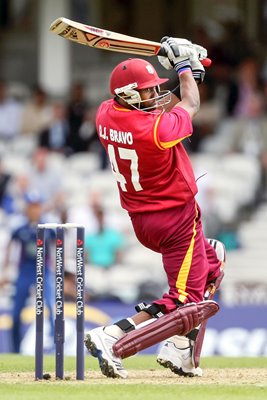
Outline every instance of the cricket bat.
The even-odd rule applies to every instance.
[[[158,42],[142,39],[126,35],[95,27],[81,23],[62,17],[61,17],[52,22],[50,27],[50,31],[62,37],[78,43],[92,47],[117,52],[133,54],[143,56],[165,55],[160,43]],[[200,60],[203,65],[207,67],[211,64],[211,60],[207,58]]]

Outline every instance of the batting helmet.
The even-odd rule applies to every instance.
[[[158,86],[168,81],[168,78],[159,78],[158,74],[154,68],[150,63],[145,60],[136,58],[131,58],[122,62],[115,67],[111,74],[110,81],[110,90],[113,95],[117,93],[118,89],[122,89],[130,85],[138,90]]]

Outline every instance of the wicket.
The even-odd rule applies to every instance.
[[[55,229],[56,235],[56,255],[55,286],[55,320],[54,331],[56,366],[56,379],[64,379],[64,351],[65,331],[64,308],[64,252],[65,246],[64,242],[66,229],[76,229],[76,325],[76,380],[84,380],[84,282],[85,278],[84,263],[84,237],[85,229],[83,226],[71,223],[60,224],[56,223],[46,223],[44,224],[38,224],[36,236],[37,247],[36,260],[36,332],[35,355],[35,379],[43,379],[43,354],[44,346],[43,342],[44,332],[44,273],[46,249],[45,248],[45,233],[47,229]]]

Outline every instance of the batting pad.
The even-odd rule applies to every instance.
[[[143,327],[130,332],[113,345],[113,351],[116,356],[123,359],[133,355],[140,351],[169,338],[174,335],[184,336],[207,319],[216,314],[219,309],[219,305],[214,301],[209,300],[198,303],[191,303],[181,307],[172,312],[161,317],[154,322]]]

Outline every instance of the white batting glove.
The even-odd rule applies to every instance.
[[[195,49],[197,53],[199,61],[200,60],[207,58],[207,49],[204,48],[204,47],[197,44],[195,44],[190,41],[186,39],[180,38],[173,38],[179,47],[180,46],[186,46],[195,48]]]
[[[203,82],[205,75],[205,69],[203,65],[201,63],[198,57],[198,56],[191,58],[190,62],[192,70],[192,73],[195,80],[198,84],[201,84]]]
[[[195,44],[190,41],[186,39],[180,38],[170,38],[168,39],[172,39],[173,42],[174,40],[176,44],[181,51],[181,56],[185,55],[191,57],[189,56],[190,52],[190,49],[194,49],[196,50],[197,54],[199,60],[203,60],[203,59],[207,58],[207,49],[202,46]],[[163,43],[169,38],[168,37],[164,37],[161,41]],[[186,49],[187,46],[189,49]]]
[[[179,45],[192,46],[192,42],[186,39],[182,38],[173,38],[171,39],[175,40],[176,43],[179,47]],[[164,39],[165,38],[161,39],[164,40]]]
[[[159,63],[167,70],[172,70],[174,67],[173,63],[172,65],[171,63],[167,56],[157,56]]]
[[[189,58],[192,70],[193,76],[195,80],[198,84],[202,83],[205,77],[205,69],[201,63],[200,60],[204,60],[208,55],[207,49],[205,49],[205,47],[193,43],[188,40],[180,38],[174,38],[175,42],[180,45],[192,47],[195,49],[195,53],[190,57]]]
[[[207,53],[207,49],[206,49],[203,47],[199,45],[195,44],[192,45],[194,46],[198,56],[198,59],[201,60],[206,59],[208,55]]]
[[[175,58],[179,57],[183,57],[188,58],[194,54],[195,54],[195,50],[193,45],[192,44],[192,43],[189,45],[190,42],[185,39],[177,41],[175,38],[170,37],[168,38],[162,42],[162,46],[165,50],[169,59],[173,62],[175,63]]]
[[[191,66],[189,60],[190,57],[197,56],[196,51],[193,46],[183,45],[177,45],[177,44],[174,38],[164,37],[162,41],[161,49],[166,53],[166,57],[158,56],[159,61],[164,68],[168,70],[174,68],[179,74],[183,70],[187,69],[191,69]]]

